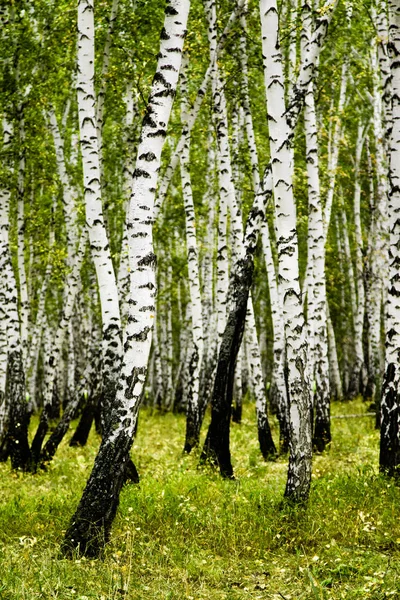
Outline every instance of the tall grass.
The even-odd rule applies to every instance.
[[[400,490],[393,482],[377,473],[378,437],[371,417],[333,420],[333,443],[325,454],[315,457],[311,497],[307,507],[292,507],[282,502],[286,473],[286,458],[265,464],[258,451],[253,407],[246,404],[242,426],[232,427],[232,448],[236,481],[224,481],[210,469],[197,469],[198,455],[183,456],[184,417],[142,412],[138,437],[133,450],[133,457],[141,475],[141,484],[124,487],[110,545],[102,561],[90,561],[77,556],[72,561],[59,557],[59,545],[65,529],[78,501],[95,456],[98,440],[93,433],[88,447],[78,450],[63,444],[48,471],[32,475],[11,473],[9,465],[0,465],[0,600],[69,599],[81,600],[164,599],[176,600],[297,599],[363,599],[400,598]],[[365,404],[355,402],[334,405],[333,413],[365,413]]]

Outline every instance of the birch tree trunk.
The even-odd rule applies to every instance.
[[[271,306],[271,312],[273,331],[273,359],[272,374],[270,392],[270,401],[277,409],[277,413],[280,429],[280,452],[283,454],[289,451],[289,408],[285,376],[285,345],[282,301],[279,295],[275,266],[272,253],[268,224],[265,220],[262,225],[261,231],[264,254],[267,272]]]
[[[388,209],[390,237],[389,246],[389,281],[386,306],[386,337],[385,372],[382,389],[381,406],[381,422],[380,455],[379,461],[380,470],[393,477],[399,475],[400,459],[400,401],[399,397],[400,375],[400,307],[399,303],[400,291],[399,271],[400,267],[400,222],[398,216],[400,209],[400,62],[400,4],[394,0],[389,0],[389,38],[391,54],[392,94],[392,129],[390,155]]]
[[[356,249],[356,258],[355,265],[356,267],[355,280],[357,295],[354,318],[354,349],[355,353],[353,366],[350,378],[348,394],[351,399],[364,392],[365,384],[366,368],[364,361],[363,332],[365,308],[364,271],[363,262],[363,245],[361,225],[360,202],[361,195],[360,178],[360,165],[365,136],[364,128],[360,122],[358,129],[358,133],[356,143],[356,152],[354,164],[354,217]]]
[[[120,492],[124,478],[124,472],[136,425],[138,412],[147,372],[155,310],[155,257],[153,248],[152,233],[154,202],[162,150],[177,84],[189,9],[189,0],[168,0],[166,4],[164,27],[162,31],[157,66],[143,123],[128,217],[130,270],[131,275],[129,309],[123,364],[115,402],[112,407],[110,426],[105,433],[91,474],[78,507],[66,533],[62,548],[64,554],[69,555],[77,547],[85,556],[98,556],[108,540],[112,523],[118,506]]]
[[[277,5],[275,1],[260,0],[260,10],[265,84],[269,125],[269,133],[275,206],[275,225],[278,254],[279,292],[283,300],[283,317],[285,328],[287,371],[287,380],[290,416],[290,452],[288,476],[285,492],[285,496],[296,501],[302,501],[308,498],[311,479],[312,443],[311,436],[311,410],[310,386],[307,359],[307,342],[299,279],[297,230],[296,213],[292,182],[293,170],[293,153],[290,147],[292,133],[285,116],[284,81],[282,56],[279,46],[279,26]]]
[[[222,476],[233,477],[229,445],[229,426],[235,362],[242,338],[249,291],[252,281],[254,265],[254,257],[260,226],[265,213],[265,207],[272,192],[271,163],[266,170],[263,183],[263,188],[258,191],[248,217],[244,237],[244,247],[232,268],[229,288],[230,308],[224,333],[220,348],[217,368],[214,384],[213,397],[224,399],[219,404],[219,409],[215,423],[211,423],[201,458],[203,460],[208,458],[218,463]],[[285,120],[288,137],[283,142],[289,153],[294,128],[304,101],[304,94],[309,82],[313,79],[316,61],[324,39],[334,6],[329,4],[328,9],[317,26],[310,45],[311,51],[305,62],[301,65],[298,78],[294,87],[293,95],[287,111],[282,110],[281,120]],[[299,473],[293,474],[296,468],[290,469],[290,491],[293,482]],[[271,46],[271,51],[274,56],[276,51]],[[298,457],[302,454],[301,448]],[[281,79],[280,84],[284,87]]]
[[[189,131],[186,135],[186,142],[183,148],[181,158],[181,178],[185,213],[186,233],[186,241],[188,268],[190,301],[192,308],[192,328],[193,344],[189,370],[187,415],[186,424],[186,434],[184,452],[190,452],[199,442],[201,420],[200,422],[199,390],[201,365],[203,360],[204,350],[203,316],[202,307],[197,240],[195,220],[196,221],[190,173],[190,135]],[[181,113],[183,125],[187,125],[188,114],[187,89],[187,64],[185,60],[186,65],[182,65],[181,90],[183,96],[182,102]]]
[[[25,393],[25,377],[19,315],[18,310],[18,294],[14,271],[12,266],[9,242],[9,208],[10,192],[2,187],[0,191],[0,270],[3,283],[0,290],[3,296],[0,300],[0,304],[3,308],[6,314],[8,345],[8,352],[5,397],[5,401],[8,412],[7,427],[7,446],[6,455],[10,455],[12,468],[26,471],[30,470],[30,463],[31,455],[28,440],[28,430],[29,418]],[[5,145],[10,143],[10,135],[8,127],[5,132]]]
[[[313,443],[318,451],[323,451],[331,440],[330,421],[330,392],[328,350],[327,317],[327,302],[325,268],[325,246],[324,225],[320,187],[318,131],[314,95],[313,83],[310,83],[305,98],[304,120],[306,143],[306,154],[309,210],[308,225],[308,261],[311,267],[309,284],[307,290],[308,311],[307,322],[308,328],[310,367],[310,375],[315,383],[315,391],[313,401],[315,416]],[[308,52],[311,39],[311,8],[308,2],[303,2],[303,18],[302,49],[303,55]]]
[[[117,284],[104,220],[101,196],[101,177],[96,123],[94,77],[94,15],[93,0],[79,0],[78,7],[78,70],[77,87],[80,136],[83,171],[86,218],[89,234],[91,252],[96,271],[100,297],[103,333],[103,374],[102,413],[102,426],[106,431],[110,425],[109,418],[114,401],[122,356],[122,336]]]

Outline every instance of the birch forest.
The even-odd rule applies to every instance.
[[[202,481],[202,486],[218,486],[226,500],[240,489],[248,461],[260,466],[260,477],[250,474],[261,497],[268,482],[277,481],[270,500],[291,522],[312,520],[310,503],[316,502],[321,465],[334,474],[334,452],[347,446],[341,427],[355,426],[347,435],[362,446],[368,437],[370,449],[357,468],[391,492],[379,510],[398,514],[400,451],[400,0],[7,0],[0,3],[0,476],[14,483],[14,496],[25,482],[37,490],[67,462],[71,471],[86,461],[78,484],[65,479],[53,487],[74,490],[55,533],[54,560],[105,560],[124,510],[124,493],[138,498],[152,472],[151,452],[174,453],[171,470]],[[78,590],[74,598],[293,598],[400,598],[399,575],[384,588],[338,587],[308,565],[309,578],[293,590],[260,582],[204,592],[188,583],[185,591],[135,589],[133,574],[107,591]],[[0,579],[0,598],[51,598],[70,598],[68,585],[58,592],[11,591]],[[137,533],[141,509],[135,508],[126,518]],[[34,533],[26,531],[18,539],[29,548]],[[400,552],[400,538],[383,552]],[[308,543],[299,537],[293,547],[299,552]],[[355,519],[368,524],[365,506]],[[140,440],[147,440],[148,450],[141,452]],[[250,460],[245,454],[248,443],[253,448]],[[187,524],[186,535],[199,536]]]

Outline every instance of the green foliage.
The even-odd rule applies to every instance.
[[[61,599],[90,600],[194,599],[221,600],[264,599],[345,600],[397,598],[400,582],[397,566],[400,555],[399,488],[376,471],[378,435],[373,426],[373,418],[362,416],[356,419],[333,419],[333,442],[327,453],[315,457],[312,491],[309,506],[294,508],[282,503],[286,474],[286,460],[282,457],[275,463],[264,463],[258,451],[255,432],[254,406],[246,404],[243,425],[232,428],[232,447],[237,480],[225,481],[211,471],[197,469],[198,455],[181,456],[185,420],[180,416],[143,413],[133,454],[142,478],[139,486],[127,486],[123,491],[111,542],[103,562],[85,560],[78,556],[72,561],[61,559],[58,553],[63,532],[80,496],[95,455],[98,439],[91,437],[89,447],[75,450],[64,444],[49,469],[34,476],[9,473],[9,465],[0,465],[2,480],[0,495],[0,599],[7,600]],[[356,402],[333,405],[333,414],[365,413],[365,404]]]

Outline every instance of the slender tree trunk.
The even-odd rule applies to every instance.
[[[283,316],[285,328],[288,391],[290,411],[290,452],[288,476],[285,496],[295,501],[302,501],[308,498],[311,479],[311,468],[312,454],[310,408],[311,404],[309,376],[307,362],[307,343],[299,280],[296,212],[292,186],[293,168],[293,154],[289,143],[292,133],[285,116],[284,82],[282,56],[279,47],[279,27],[277,6],[274,1],[261,0],[260,7],[262,34],[265,84],[268,110],[270,147],[272,162],[272,173],[274,185],[275,213],[275,225],[278,254],[279,293],[283,300]]]
[[[109,417],[115,396],[122,358],[122,337],[117,285],[104,221],[101,194],[101,179],[96,122],[94,78],[94,17],[93,0],[79,0],[78,7],[78,72],[77,87],[80,136],[85,196],[86,221],[88,228],[91,252],[97,275],[102,315],[103,337],[103,386],[101,410],[102,418],[102,426],[105,430],[110,426]]]
[[[392,131],[390,151],[389,188],[388,209],[390,234],[389,251],[389,281],[386,306],[386,339],[385,372],[382,389],[381,408],[380,470],[391,476],[399,477],[400,469],[400,402],[399,397],[400,375],[399,355],[400,351],[400,312],[398,299],[400,295],[400,283],[399,279],[400,261],[400,222],[398,218],[400,207],[400,63],[400,4],[394,0],[389,0],[389,28],[391,56],[392,91]]]
[[[132,444],[141,399],[147,372],[155,310],[155,257],[153,249],[152,232],[154,201],[162,150],[177,84],[189,9],[189,0],[167,0],[164,27],[162,31],[158,62],[142,127],[128,217],[129,243],[129,253],[131,273],[129,320],[127,326],[123,365],[110,420],[110,426],[105,433],[89,479],[78,507],[66,533],[62,548],[64,554],[70,555],[74,548],[87,556],[98,556],[108,540],[112,523],[117,509],[129,451]]]
[[[9,408],[7,435],[6,441],[7,445],[6,454],[10,455],[12,468],[26,471],[30,469],[30,463],[31,455],[28,440],[28,429],[29,419],[25,394],[25,377],[19,315],[17,302],[18,296],[15,276],[11,261],[11,256],[9,244],[9,206],[10,194],[8,190],[2,189],[0,199],[0,271],[3,284],[0,289],[3,296],[0,300],[0,306],[4,307],[7,320],[8,352],[5,397],[6,404]],[[11,142],[9,133],[7,128],[4,143],[6,146]]]
[[[304,119],[306,143],[306,154],[309,208],[308,225],[308,260],[310,264],[309,283],[307,289],[308,314],[307,319],[309,347],[308,354],[310,361],[310,375],[315,385],[315,391],[313,401],[315,416],[313,439],[313,444],[321,452],[331,440],[330,419],[330,394],[327,323],[327,302],[325,268],[325,247],[324,224],[320,186],[318,133],[313,84],[311,83],[306,93]],[[308,2],[303,2],[302,14],[303,18],[302,45],[303,55],[308,52],[311,39],[311,8]]]

